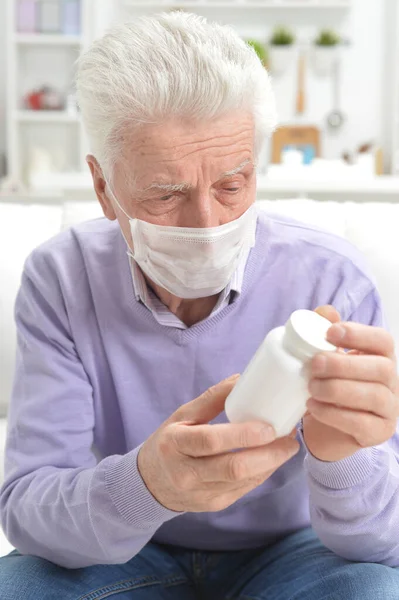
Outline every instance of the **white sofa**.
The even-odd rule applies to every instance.
[[[288,215],[303,221],[323,227],[349,239],[353,243],[365,254],[374,273],[384,302],[389,325],[397,344],[399,343],[399,204],[377,203],[366,203],[358,204],[350,203],[316,202],[308,200],[263,201],[258,204],[270,211]],[[15,349],[15,333],[13,321],[13,306],[25,258],[35,246],[73,224],[102,215],[98,204],[91,202],[76,202],[59,205],[41,205],[17,204],[0,200],[0,404],[0,415],[5,413],[11,387]],[[5,420],[0,420],[0,482],[2,475],[2,469],[5,435]],[[10,547],[0,530],[0,557],[9,551]]]

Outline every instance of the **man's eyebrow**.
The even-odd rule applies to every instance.
[[[228,171],[221,175],[220,179],[221,179],[232,176],[238,173],[244,169],[249,163],[252,163],[251,159],[246,159],[246,160],[242,162],[239,166],[229,171]]]
[[[155,190],[159,190],[167,192],[182,192],[190,190],[192,186],[189,183],[183,182],[179,184],[165,184],[157,182],[153,182],[150,186],[139,191],[144,192]]]
[[[184,182],[177,184],[166,184],[158,182],[154,182],[149,186],[139,191],[141,192],[145,192],[153,190],[158,190],[170,193],[177,192],[182,192],[189,191],[192,187],[188,182]],[[228,177],[233,176],[241,171],[250,163],[252,163],[251,159],[247,159],[239,165],[233,169],[222,174],[219,179],[227,178]]]

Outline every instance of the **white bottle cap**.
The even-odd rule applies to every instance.
[[[332,325],[332,323],[315,312],[308,310],[297,310],[291,316],[286,324],[284,338],[283,342],[287,350],[299,358],[311,358],[318,353],[328,351],[332,352],[337,350],[336,346],[330,343],[326,340],[326,336],[329,329]]]

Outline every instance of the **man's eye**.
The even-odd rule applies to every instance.
[[[225,191],[231,192],[233,193],[234,191],[234,193],[239,191],[241,189],[238,187],[234,187],[230,188],[225,188]]]
[[[171,194],[163,196],[159,199],[162,201],[167,201],[173,198],[174,196],[174,194]]]

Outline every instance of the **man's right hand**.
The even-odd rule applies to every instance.
[[[148,489],[158,502],[170,510],[181,512],[213,512],[223,510],[266,480],[282,465],[299,451],[299,443],[290,436],[275,440],[274,428],[262,422],[251,422],[236,424],[209,424],[224,408],[225,401],[239,377],[234,376],[219,383],[194,400],[182,406],[148,438],[141,448],[138,457],[139,471]]]

